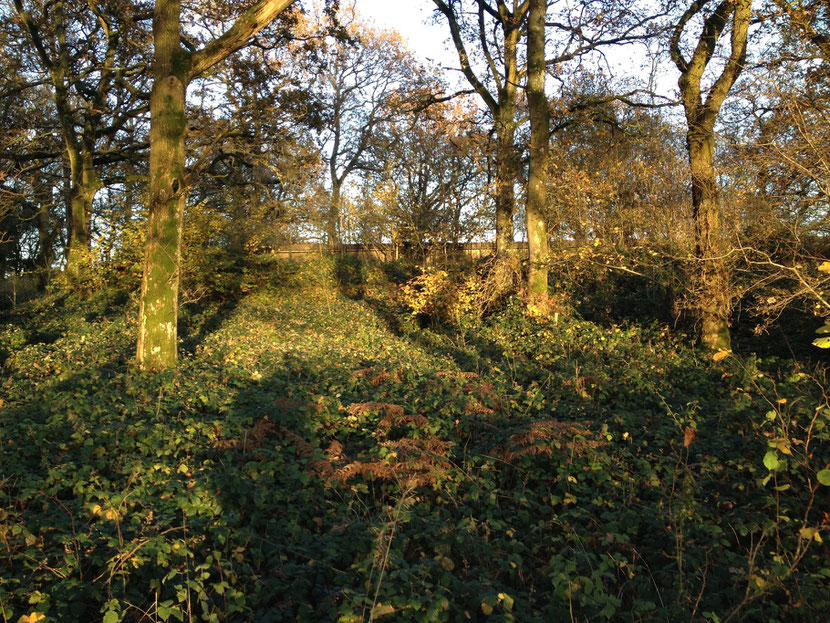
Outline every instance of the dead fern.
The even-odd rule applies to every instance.
[[[372,386],[376,387],[386,382],[393,382],[398,383],[403,382],[399,371],[390,372],[382,368],[374,366],[357,370],[352,374],[356,377],[361,378],[366,378]]]
[[[346,410],[349,415],[356,416],[360,416],[369,413],[383,413],[387,416],[404,416],[404,410],[402,406],[388,403],[376,402],[366,402],[362,403],[352,403]]]
[[[475,398],[471,397],[466,404],[465,409],[465,414],[470,415],[477,415],[481,414],[486,415],[490,415],[494,413],[494,410],[484,405],[479,401]]]
[[[375,480],[394,481],[411,486],[433,485],[445,475],[450,463],[447,457],[454,444],[440,439],[434,436],[429,436],[423,439],[405,438],[393,441],[381,442],[381,446],[387,449],[387,454],[383,459],[372,461],[354,461],[334,471],[330,478],[332,482],[343,484],[358,476],[366,480]]]
[[[419,429],[423,429],[430,423],[427,418],[420,414],[406,415],[392,414],[394,415],[386,415],[378,424],[379,434],[382,438],[394,427],[402,427],[408,425],[412,425]]]
[[[237,439],[217,439],[214,443],[214,447],[220,450],[228,450],[237,448],[241,448],[242,452],[247,452],[261,448],[265,438],[277,431],[277,426],[266,416],[255,422],[252,428],[244,433],[241,440]],[[221,427],[216,427],[217,438],[221,432]]]
[[[509,463],[525,456],[546,456],[550,457],[557,452],[564,452],[568,455],[582,456],[589,450],[608,444],[604,440],[596,439],[590,429],[590,421],[581,421],[569,422],[553,420],[541,420],[531,424],[523,431],[511,436],[506,447],[501,446],[496,449],[496,454]]]

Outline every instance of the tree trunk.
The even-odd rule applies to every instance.
[[[71,181],[69,203],[69,214],[67,219],[69,244],[67,249],[66,266],[67,275],[72,279],[78,279],[88,270],[88,254],[91,242],[90,232],[93,202],[101,184],[93,164],[92,147],[86,147],[80,150],[69,148],[70,176]]]
[[[498,18],[504,37],[501,58],[504,65],[504,75],[500,76],[486,46],[484,51],[490,67],[490,75],[496,84],[496,97],[491,94],[484,82],[479,79],[471,65],[463,39],[462,30],[452,4],[441,0],[433,0],[437,8],[446,18],[459,59],[461,70],[475,91],[483,100],[493,117],[496,136],[496,185],[494,198],[496,211],[496,255],[502,257],[513,255],[513,234],[514,186],[517,176],[517,151],[514,144],[516,125],[515,117],[519,74],[517,58],[517,48],[522,23],[526,14],[527,5],[514,3],[512,14],[505,3],[498,3]],[[479,15],[483,19],[486,2],[478,0]],[[482,32],[482,38],[487,36]]]
[[[687,142],[691,172],[696,266],[693,273],[693,283],[695,302],[701,325],[701,340],[705,347],[715,352],[731,349],[729,322],[731,304],[729,276],[724,261],[726,246],[721,234],[719,201],[714,164],[714,128],[699,125],[693,118],[688,121]]]
[[[37,217],[38,241],[38,250],[35,262],[38,276],[38,290],[42,292],[46,290],[51,278],[51,268],[55,258],[54,247],[53,247],[57,233],[52,221],[49,211],[49,206],[51,198],[51,187],[46,194],[40,198],[40,205]]]
[[[505,26],[504,57],[505,71],[504,80],[498,94],[498,107],[493,111],[497,138],[496,155],[497,173],[495,202],[496,212],[496,251],[498,256],[507,256],[513,253],[514,234],[513,221],[515,198],[514,186],[517,178],[518,156],[515,144],[516,119],[516,109],[519,76],[518,72],[517,53],[519,34],[518,24],[508,22]]]
[[[341,186],[335,175],[332,179],[332,187],[330,203],[326,220],[326,232],[328,245],[333,251],[340,242],[338,231],[338,223],[340,215],[341,201]]]
[[[547,4],[545,0],[530,0],[528,20],[528,87],[527,94],[531,129],[529,174],[527,191],[526,216],[529,250],[528,277],[528,288],[531,298],[546,296],[548,289],[548,234],[544,215],[547,199],[547,179],[549,136],[548,102],[545,92],[545,21]]]
[[[496,127],[497,135],[496,158],[496,185],[494,198],[496,214],[496,252],[498,256],[505,256],[511,254],[513,245],[513,217],[515,197],[514,186],[516,177],[515,172],[516,150],[514,144],[514,138],[515,132],[513,126],[512,113],[505,111],[504,117],[510,116],[510,120],[506,123],[499,122]]]
[[[155,371],[175,366],[177,359],[177,324],[182,228],[185,199],[185,138],[186,124],[185,97],[188,65],[182,61],[186,54],[180,47],[180,2],[176,0],[157,0],[153,28],[155,47],[154,82],[150,103],[151,115],[150,144],[150,190],[148,227],[139,312],[137,359],[140,369]]]

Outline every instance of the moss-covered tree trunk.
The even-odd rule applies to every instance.
[[[498,256],[506,256],[512,254],[514,233],[513,220],[515,205],[515,192],[514,187],[517,178],[518,156],[515,143],[516,121],[516,111],[519,77],[518,72],[517,51],[519,35],[519,24],[505,19],[504,63],[505,69],[505,77],[498,94],[498,105],[493,112],[495,119],[496,141],[496,181],[495,198],[496,220],[496,250]]]
[[[186,124],[185,96],[187,84],[188,55],[180,46],[180,18],[181,6],[179,0],[157,0],[153,26],[155,48],[154,83],[151,95],[150,170],[149,216],[140,302],[137,359],[140,367],[147,370],[160,370],[175,366],[177,359],[177,327],[182,227],[185,197],[185,138]]]
[[[679,85],[687,121],[687,141],[692,187],[692,211],[695,233],[695,265],[690,286],[699,323],[701,343],[710,351],[731,350],[729,322],[732,309],[730,275],[725,262],[726,246],[720,222],[720,210],[714,162],[715,144],[714,127],[722,105],[732,86],[742,71],[746,56],[748,29],[751,13],[752,0],[723,0],[703,21],[703,28],[689,60],[684,56],[681,39],[688,24],[706,8],[707,3],[697,1],[691,4],[675,26],[670,46],[671,56],[680,73]],[[720,37],[730,30],[730,54],[720,73],[705,93],[700,84],[715,53]]]
[[[549,142],[549,119],[547,98],[545,92],[545,34],[546,0],[530,0],[528,18],[528,85],[527,94],[531,129],[529,170],[526,207],[526,224],[529,244],[528,287],[531,298],[546,296],[548,289],[548,261],[549,249],[548,234],[544,215],[547,199],[547,177]]]
[[[701,341],[706,347],[714,352],[732,349],[729,327],[731,307],[730,280],[724,257],[727,250],[720,221],[720,205],[714,163],[714,152],[715,142],[713,127],[702,127],[698,120],[690,119],[688,124],[687,143],[691,174],[693,218],[696,265],[693,272],[695,302],[697,309]]]
[[[80,148],[73,146],[68,147],[70,170],[70,187],[68,223],[68,245],[66,259],[66,273],[72,279],[80,279],[89,267],[89,251],[91,243],[91,223],[94,198],[102,185],[93,164],[93,145],[87,145]]]

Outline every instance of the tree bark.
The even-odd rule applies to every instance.
[[[526,223],[529,247],[528,288],[531,299],[546,296],[548,289],[548,234],[544,215],[547,199],[548,158],[549,146],[549,118],[547,97],[545,93],[545,21],[547,4],[546,0],[530,0],[528,19],[528,87],[527,94],[531,129],[529,170],[526,209]]]
[[[89,268],[89,251],[91,243],[91,223],[93,203],[95,197],[102,185],[93,164],[93,146],[78,148],[67,141],[67,152],[69,156],[70,183],[69,198],[69,211],[67,222],[68,245],[66,259],[66,272],[70,279],[80,279]]]
[[[38,242],[38,251],[35,260],[38,277],[38,288],[41,292],[45,291],[51,279],[51,270],[55,257],[53,245],[58,232],[53,223],[49,208],[51,201],[52,188],[49,184],[39,198],[39,210],[37,216]]]
[[[333,250],[340,242],[338,225],[341,208],[341,184],[335,172],[332,178],[332,188],[331,192],[330,203],[326,220],[326,228],[327,240],[329,247]]]
[[[153,26],[155,47],[154,82],[150,100],[151,118],[150,141],[150,191],[148,227],[139,312],[137,362],[142,369],[156,371],[175,366],[177,359],[177,327],[182,227],[185,198],[185,133],[187,124],[185,106],[188,67],[187,54],[180,46],[180,21],[181,5],[178,0],[157,0]]]
[[[495,195],[494,199],[496,215],[495,227],[496,231],[496,255],[505,256],[512,254],[514,233],[513,220],[515,197],[514,185],[516,179],[517,157],[515,143],[515,96],[512,101],[506,100],[499,110],[499,118],[496,124],[496,168]]]
[[[504,45],[503,49],[505,70],[504,80],[498,94],[498,105],[494,115],[496,121],[497,149],[496,157],[497,165],[496,195],[495,199],[496,215],[496,255],[505,256],[512,254],[514,239],[513,219],[515,204],[515,195],[514,186],[517,178],[518,154],[515,144],[516,120],[516,109],[519,77],[517,55],[519,32],[519,23],[505,20]]]
[[[731,349],[731,340],[729,328],[731,308],[730,279],[724,258],[727,246],[723,238],[720,220],[720,206],[714,164],[714,153],[715,141],[713,128],[702,127],[693,120],[688,124],[687,143],[691,174],[693,219],[696,264],[693,274],[697,311],[699,316],[701,341],[706,348],[714,352]]]

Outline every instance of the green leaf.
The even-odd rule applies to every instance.
[[[769,450],[765,455],[763,461],[764,466],[770,471],[774,471],[779,468],[780,464],[777,453],[773,450]]]
[[[825,486],[830,486],[830,469],[825,469],[817,472],[817,478],[820,483]]]
[[[111,610],[104,615],[102,623],[117,623],[121,620],[118,612]]]
[[[816,330],[817,335],[818,334],[830,334],[830,323],[827,323]]]

